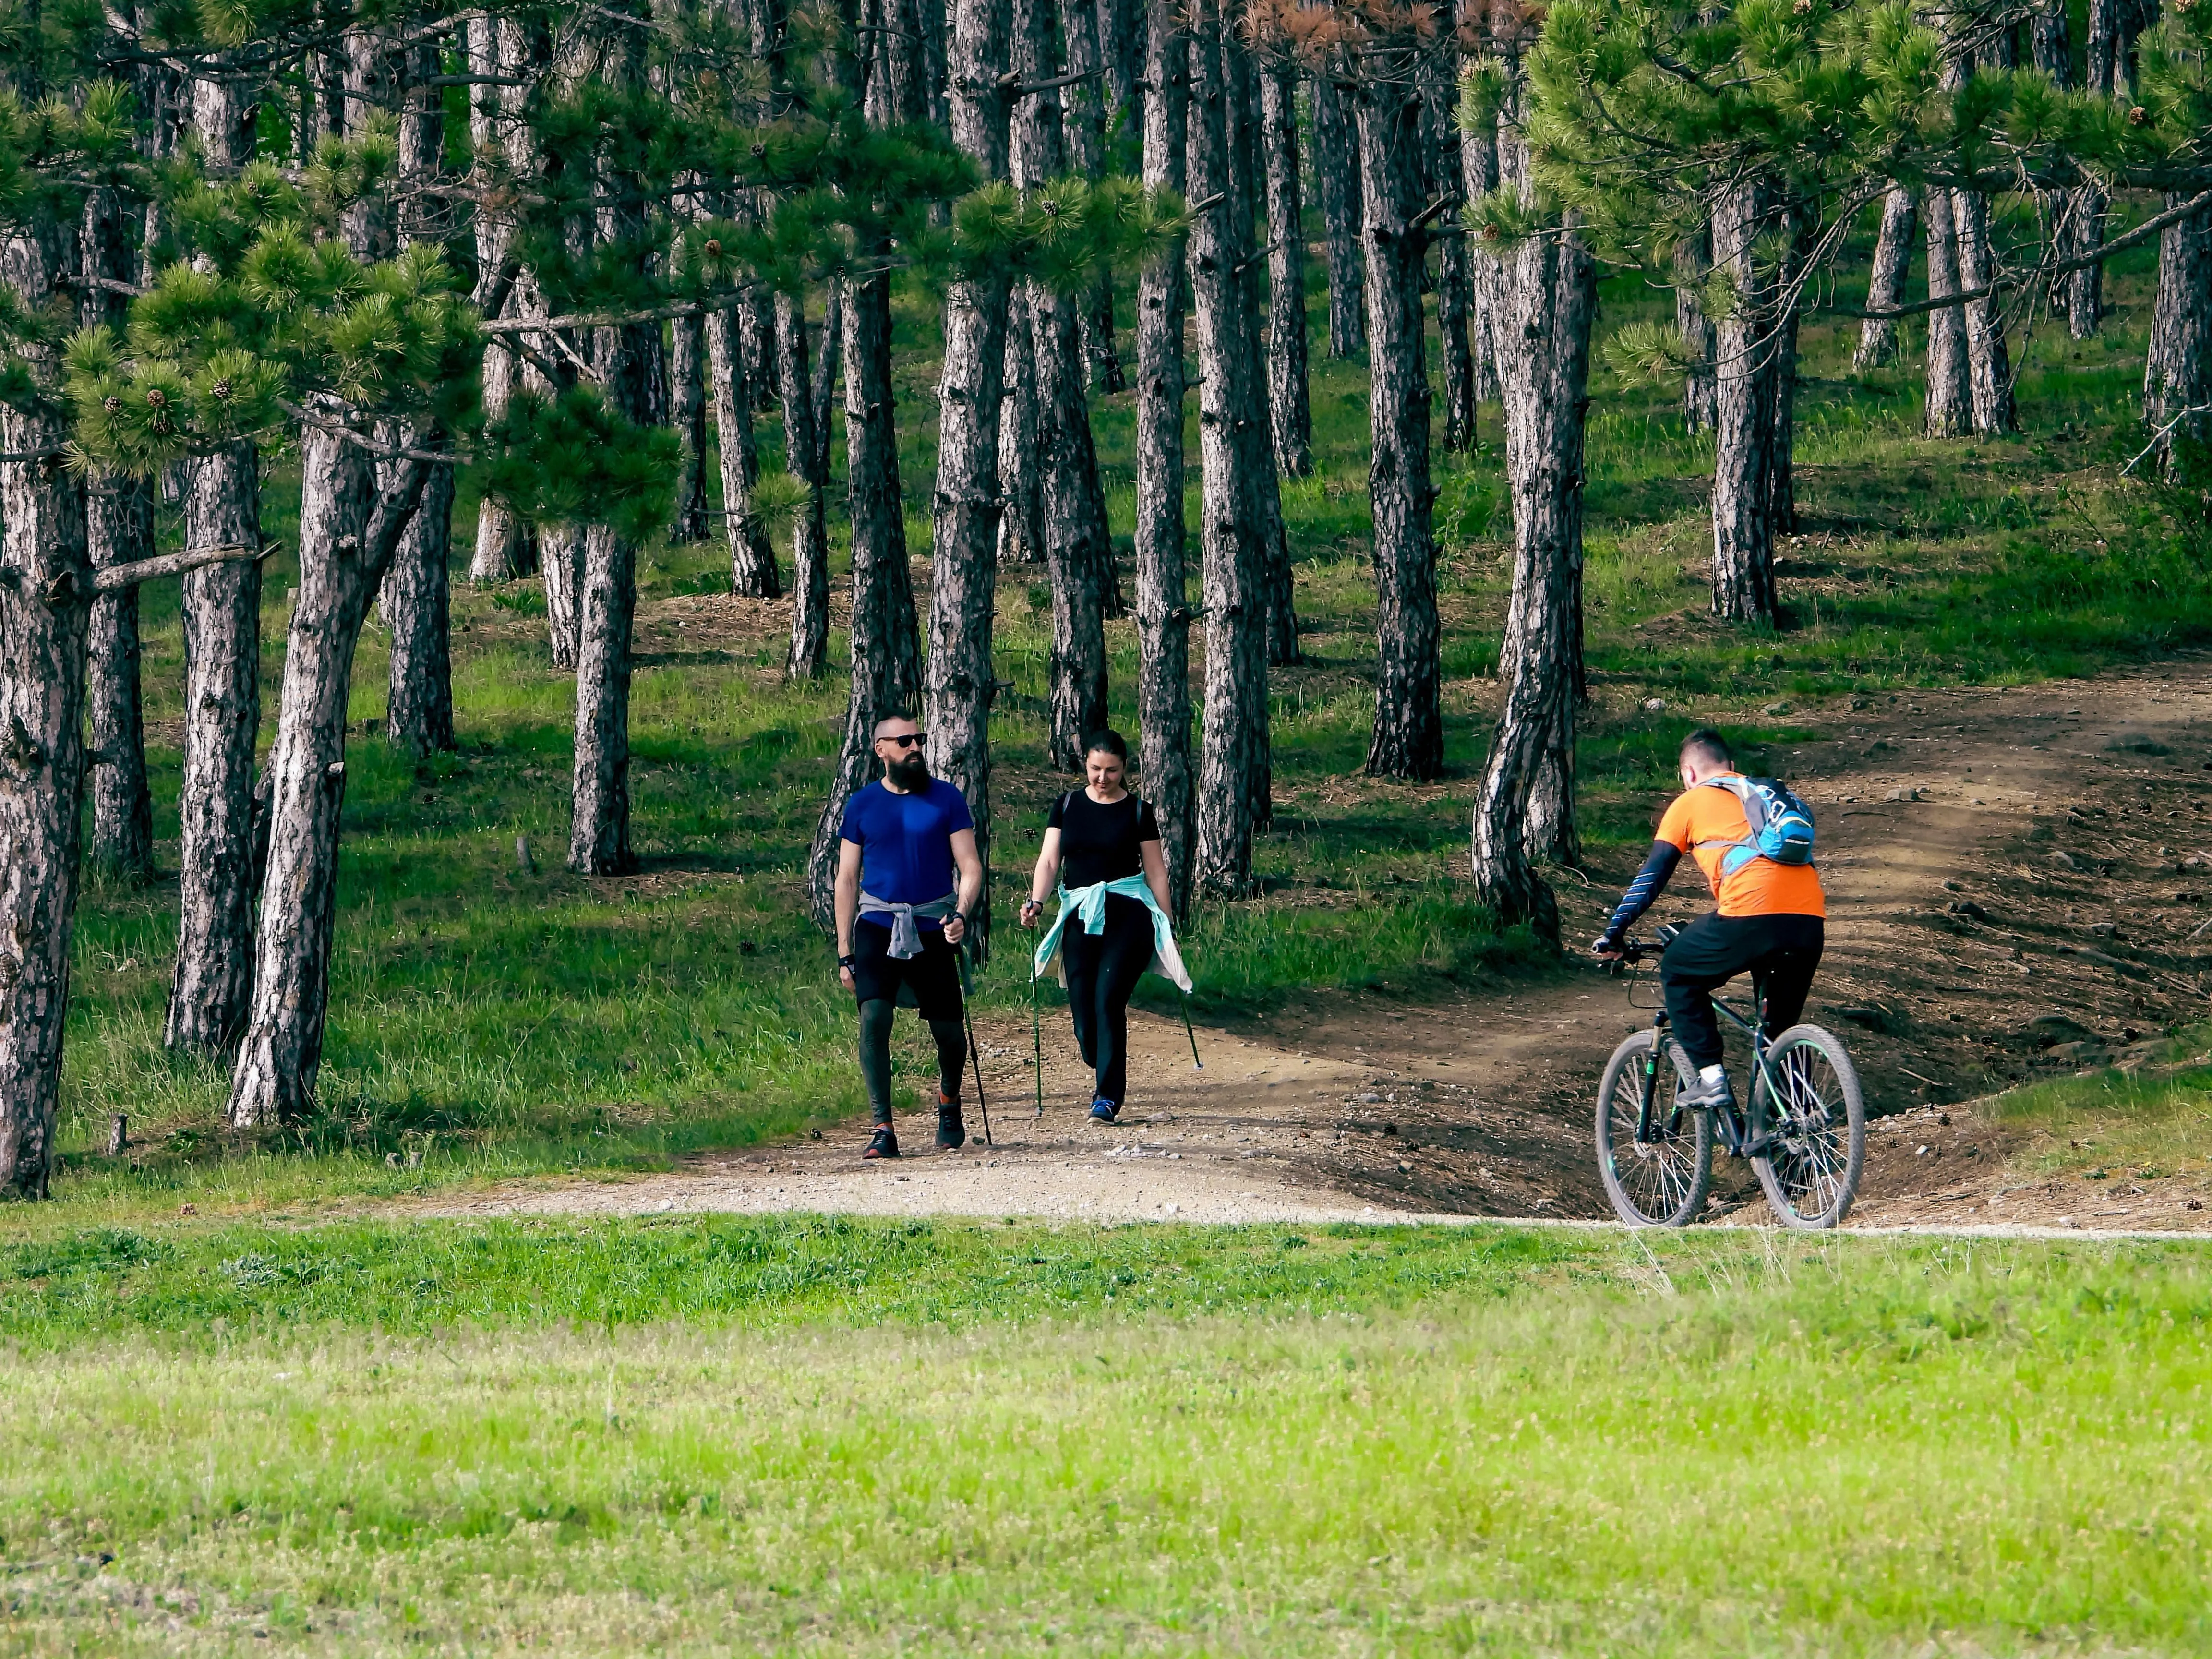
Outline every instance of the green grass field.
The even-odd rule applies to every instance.
[[[15,1450],[0,1482],[7,1651],[389,1653],[1946,1654],[2204,1652],[2211,1285],[2196,1247],[1698,1236],[1657,1240],[1530,1231],[1065,1229],[787,1219],[60,1233],[8,1252],[0,1311],[15,1362],[0,1370],[0,1430]]]

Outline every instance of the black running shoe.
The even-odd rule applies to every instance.
[[[940,1093],[934,1145],[940,1150],[957,1150],[963,1146],[967,1139],[960,1103],[957,1100],[948,1100]]]
[[[876,1126],[867,1147],[862,1154],[863,1159],[896,1159],[901,1156],[894,1127],[888,1124]]]

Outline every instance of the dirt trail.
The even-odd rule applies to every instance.
[[[1847,1036],[1878,1123],[1854,1224],[2212,1230],[2201,1186],[2172,1177],[2128,1191],[2022,1178],[2008,1158],[2021,1149],[1961,1103],[2027,1078],[2148,1056],[2155,1032],[2203,1018],[2212,939],[2193,934],[2212,900],[2212,664],[2194,658],[2090,682],[1843,701],[1782,714],[1806,739],[1769,758],[1816,810],[1831,911],[1828,953],[1808,1015]],[[1607,1216],[1589,1147],[1589,1102],[1605,1056],[1649,1016],[1630,1009],[1622,985],[1588,969],[1533,987],[1399,1000],[1380,994],[1318,996],[1235,1030],[1200,1030],[1205,1070],[1194,1071],[1180,1024],[1133,1014],[1133,1095],[1119,1127],[1087,1122],[1088,1082],[1060,1016],[1047,1027],[1044,1116],[1036,1118],[1027,1022],[989,1021],[980,1030],[997,1145],[928,1157],[930,1120],[906,1119],[898,1164],[862,1164],[857,1134],[696,1161],[679,1172],[623,1181],[517,1182],[430,1206],[443,1213],[792,1210],[1126,1219],[1284,1220]],[[1571,937],[1594,933],[1628,868],[1560,893]],[[1755,1223],[1764,1212],[1747,1170],[1723,1164],[1711,1213]],[[1676,893],[1649,921],[1695,914],[1696,883]]]

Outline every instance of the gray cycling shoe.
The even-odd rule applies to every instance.
[[[1698,1079],[1677,1093],[1674,1103],[1678,1108],[1691,1109],[1718,1109],[1732,1113],[1735,1104],[1731,1085],[1724,1073],[1720,1078],[1710,1084]]]

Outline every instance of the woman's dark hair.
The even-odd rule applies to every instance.
[[[1102,728],[1090,734],[1085,740],[1082,752],[1086,756],[1097,752],[1106,752],[1127,763],[1129,752],[1126,741],[1118,732],[1109,728]]]

